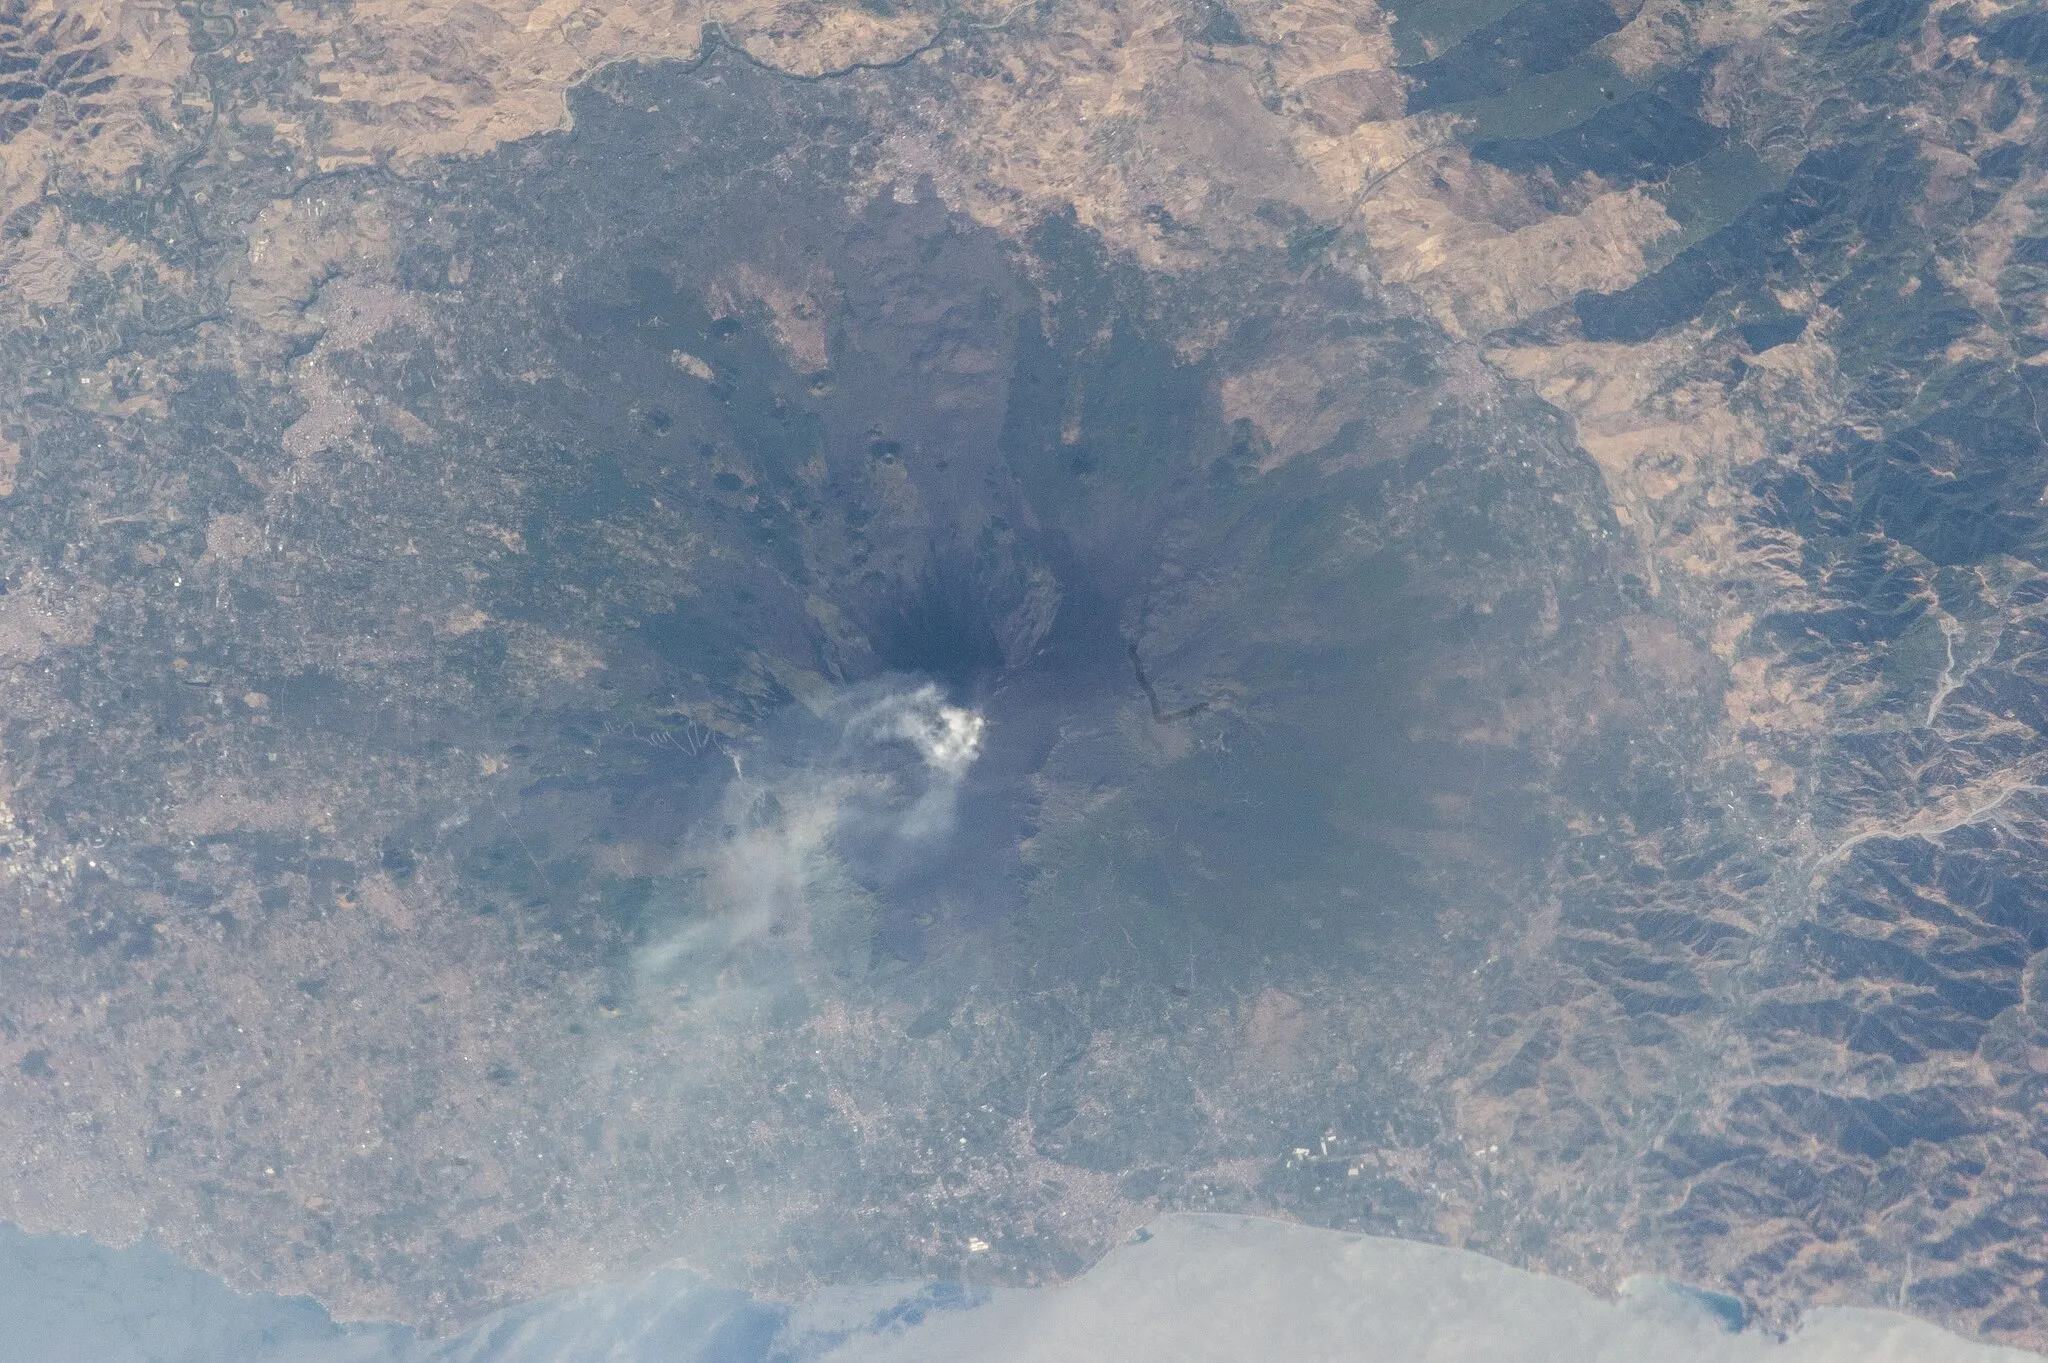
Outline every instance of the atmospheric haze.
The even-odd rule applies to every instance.
[[[1068,1286],[1029,1290],[909,1283],[831,1290],[793,1308],[751,1299],[674,1268],[575,1289],[498,1314],[452,1340],[422,1341],[394,1327],[337,1327],[307,1301],[239,1296],[149,1247],[117,1251],[57,1237],[0,1236],[1,1363],[520,1363],[1229,1363],[1284,1357],[1302,1363],[1933,1363],[2021,1363],[2037,1356],[1973,1342],[1887,1310],[1819,1309],[1785,1338],[1761,1329],[1733,1330],[1723,1300],[1652,1277],[1625,1281],[1616,1301],[1464,1251],[1228,1215],[1163,1217]]]

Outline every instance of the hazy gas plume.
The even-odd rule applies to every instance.
[[[712,815],[686,835],[679,865],[700,892],[679,928],[642,953],[642,970],[662,976],[718,964],[771,939],[794,949],[818,949],[852,917],[872,909],[875,896],[928,860],[953,830],[961,783],[981,752],[986,721],[978,711],[949,703],[936,685],[849,687],[809,721],[771,736],[760,749],[735,759],[733,773]]]

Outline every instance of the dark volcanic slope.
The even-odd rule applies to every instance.
[[[1603,493],[1557,420],[1350,275],[1276,249],[1186,280],[1147,279],[1066,218],[1007,243],[916,190],[849,196],[876,154],[866,107],[911,81],[787,82],[720,55],[697,67],[615,71],[577,94],[575,129],[407,183],[372,175],[316,182],[266,210],[230,304],[261,307],[267,259],[305,273],[286,338],[238,369],[201,341],[159,417],[109,445],[78,415],[37,425],[13,500],[10,610],[67,602],[24,667],[11,720],[23,906],[9,968],[22,1135],[72,1121],[83,1148],[25,1157],[17,1215],[76,1222],[66,1170],[96,1168],[103,1233],[137,1223],[235,1273],[414,1318],[447,1319],[599,1264],[679,1251],[761,1284],[947,1271],[965,1255],[1018,1279],[1074,1270],[1157,1206],[1276,1207],[1383,1230],[1434,1233],[1433,1166],[1448,1113],[1406,1070],[1484,1008],[1475,973],[1556,833],[1541,755],[1493,733],[1504,709],[1540,726],[1623,600],[1605,566]],[[929,678],[987,715],[987,745],[933,838],[906,832],[917,774],[847,717]],[[1335,396],[1306,452],[1220,410],[1218,376],[1304,355],[1327,369]],[[1273,1155],[1388,1141],[1329,1187]],[[1238,325],[1206,358],[1182,358],[1170,338],[1221,307]],[[393,242],[388,275],[347,264],[366,230]]]

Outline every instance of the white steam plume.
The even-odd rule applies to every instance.
[[[835,731],[794,761],[770,751],[750,758],[745,769],[766,775],[735,774],[722,794],[715,816],[686,838],[680,869],[695,873],[703,898],[691,920],[641,957],[643,972],[663,977],[721,968],[739,954],[772,938],[793,950],[855,950],[854,938],[874,909],[872,894],[859,880],[889,880],[930,859],[953,826],[960,785],[981,751],[986,720],[975,710],[949,704],[935,685],[903,690],[850,688],[823,716]]]

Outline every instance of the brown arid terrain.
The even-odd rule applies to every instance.
[[[2041,356],[2048,348],[2038,65],[2048,42],[2000,6],[1646,0],[1530,7],[1056,0],[981,6],[195,2],[0,9],[0,666],[1,1218],[124,1244],[146,1235],[241,1286],[312,1294],[339,1316],[453,1329],[504,1303],[667,1258],[761,1291],[954,1272],[1023,1283],[1069,1277],[1163,1208],[1252,1211],[1463,1246],[1602,1288],[1654,1271],[1738,1295],[1771,1323],[1824,1303],[1895,1306],[1997,1341],[2048,1350],[2044,803]],[[907,672],[974,690],[989,722],[976,773],[900,768],[874,753],[946,712],[874,689]],[[942,794],[950,842],[903,831]]]

